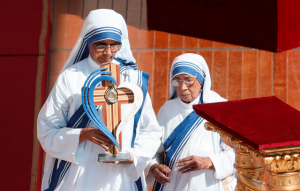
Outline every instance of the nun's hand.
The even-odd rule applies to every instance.
[[[170,183],[170,178],[165,175],[166,174],[171,175],[171,170],[166,165],[160,164],[155,164],[151,166],[150,170],[153,174],[155,179],[160,183],[164,185],[166,185],[166,183]]]
[[[79,142],[79,143],[84,141],[88,140],[98,145],[99,145],[105,149],[105,151],[108,151],[110,149],[107,147],[114,145],[109,138],[98,129],[91,127],[86,127],[88,128],[83,128],[80,133]]]
[[[176,167],[180,168],[179,169],[178,172],[185,173],[198,170],[204,169],[208,169],[215,170],[214,166],[212,162],[209,157],[202,157],[194,156],[190,156],[188,157],[187,157],[177,161]]]

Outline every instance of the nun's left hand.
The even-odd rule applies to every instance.
[[[215,170],[214,166],[212,162],[209,157],[202,157],[194,156],[191,156],[184,158],[178,161],[177,162],[176,167],[179,167],[179,169],[178,171],[182,173],[187,173],[187,172],[199,170],[204,169],[208,169]]]

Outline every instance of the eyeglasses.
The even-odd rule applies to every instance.
[[[111,52],[115,52],[119,51],[122,45],[120,44],[103,45],[95,45],[94,43],[94,47],[95,47],[97,51],[101,52],[104,51],[109,48],[111,49]]]
[[[195,78],[196,79],[191,79],[183,80],[175,79],[171,81],[171,84],[175,87],[176,87],[180,86],[182,82],[188,87],[190,87],[194,84],[197,79]]]

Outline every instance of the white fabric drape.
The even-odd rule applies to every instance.
[[[97,162],[98,154],[105,153],[103,148],[89,141],[79,142],[79,138],[81,129],[75,129],[67,127],[67,123],[71,117],[81,105],[81,90],[87,77],[94,71],[101,67],[92,60],[90,56],[73,65],[75,58],[79,53],[85,34],[100,27],[114,27],[122,30],[122,47],[115,57],[131,62],[135,62],[130,49],[126,24],[121,15],[111,10],[102,10],[92,11],[87,17],[80,35],[72,51],[53,88],[39,114],[37,125],[37,136],[46,154],[46,158],[42,186],[42,190],[48,189],[49,181],[55,158],[67,161],[72,163],[64,178],[56,189],[56,191],[81,191],[86,190],[91,191],[132,190],[136,190],[135,181],[141,176],[143,190],[146,190],[145,178],[143,172],[151,158],[152,158],[160,144],[160,139],[162,135],[161,130],[157,122],[148,93],[145,100],[140,119],[138,123],[134,147],[131,149],[131,144],[133,128],[133,119],[124,127],[122,135],[122,143],[123,148],[122,152],[129,152],[134,158],[134,164],[110,164]],[[138,76],[138,70],[129,70],[130,81],[136,83]],[[121,108],[122,110],[122,116],[131,106],[131,104],[123,104]],[[102,109],[100,106],[99,114],[102,118]],[[96,127],[91,122],[88,127]],[[115,60],[114,64],[119,64]],[[124,78],[120,78],[122,83]]]
[[[198,66],[205,74],[205,81],[203,87],[203,101],[204,103],[208,103],[213,100],[213,97],[211,91],[211,81],[209,69],[206,62],[202,56],[196,54],[190,53],[186,53],[175,58],[172,64],[171,70],[172,72],[173,65],[178,62],[187,61],[185,62],[190,62]],[[170,98],[171,98],[174,93],[175,89],[171,84],[170,86],[170,94],[169,92]],[[170,82],[171,82],[174,76],[173,76],[171,72],[170,77]]]
[[[95,10],[90,12],[85,21],[83,25],[81,33],[72,50],[69,57],[66,62],[61,72],[62,72],[67,68],[72,65],[73,65],[76,57],[79,53],[80,48],[83,42],[83,38],[84,38],[86,34],[95,29],[103,27],[114,27],[122,31],[122,35],[121,39],[122,41],[122,45],[121,49],[117,52],[115,58],[120,58],[127,61],[127,62],[131,62],[135,63],[136,61],[132,55],[132,54],[128,37],[128,33],[127,26],[122,16],[114,11],[113,10],[105,9],[98,9],[100,10]],[[112,62],[117,64],[117,60],[112,60],[114,61]]]
[[[134,156],[134,164],[127,165],[123,164],[107,164],[97,162],[98,154],[105,153],[105,150],[100,146],[88,141],[83,142],[79,144],[79,137],[81,129],[74,129],[66,126],[68,121],[81,104],[81,88],[89,74],[95,70],[101,68],[90,57],[80,62],[65,70],[59,77],[54,87],[42,109],[38,117],[38,138],[43,148],[47,154],[45,164],[44,175],[42,185],[42,190],[48,188],[48,184],[55,158],[57,158],[71,162],[72,164],[57,190],[61,191],[70,190],[87,190],[91,191],[106,190],[135,190],[135,185],[134,181],[141,175],[143,184],[145,191],[146,187],[144,180],[143,172],[149,161],[155,153],[160,144],[161,130],[157,123],[149,95],[147,95],[138,126],[136,139],[134,147],[130,149],[131,145],[133,120],[125,126],[122,134],[123,146],[123,151],[130,153]],[[138,71],[130,70],[131,81],[136,82]],[[122,105],[122,114],[132,106],[130,104]],[[102,118],[102,108],[99,108],[99,113]],[[92,123],[88,126],[95,127]]]
[[[214,165],[215,170],[205,169],[184,174],[178,173],[178,167],[173,167],[170,178],[170,183],[167,183],[163,190],[168,191],[188,191],[192,190],[199,191],[223,191],[223,186],[221,180],[233,174],[235,170],[233,167],[235,156],[233,149],[221,142],[219,134],[204,129],[204,124],[208,121],[204,120],[195,131],[184,147],[177,160],[185,158],[189,156],[209,157]],[[148,185],[151,185],[154,180],[154,176],[149,170],[152,165],[158,163],[162,160],[163,154],[165,150],[163,144],[174,130],[193,110],[192,106],[199,103],[200,95],[192,102],[187,104],[187,103],[182,102],[180,98],[171,99],[162,106],[157,116],[158,121],[163,130],[163,136],[161,145],[155,156],[148,165],[146,170],[147,174],[146,179]],[[205,60],[200,55],[190,54],[184,54],[175,58],[173,62],[172,67],[175,63],[184,61],[193,63],[198,66],[204,71],[206,78],[203,87],[203,103],[210,103],[226,101],[226,99],[222,98],[216,93],[210,90],[211,86],[211,81],[209,71]],[[233,191],[236,184],[236,178],[229,186],[230,190]],[[170,88],[170,97],[174,94],[175,89],[172,85]],[[170,81],[173,79],[172,72],[170,75]]]

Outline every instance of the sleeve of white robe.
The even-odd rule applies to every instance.
[[[126,170],[127,175],[133,180],[137,180],[141,176],[148,164],[150,160],[155,154],[160,145],[161,141],[162,131],[157,122],[155,114],[153,110],[150,98],[147,92],[145,101],[139,122],[140,126],[139,132],[136,136],[134,147],[126,151],[134,157],[134,163],[129,165]]]
[[[220,144],[220,152],[219,154],[211,155],[209,156],[215,168],[215,171],[214,175],[216,179],[221,179],[221,180],[233,174],[234,173],[234,169],[233,165],[235,160],[235,155],[232,148],[222,142]]]
[[[150,170],[151,166],[155,164],[161,164],[162,162],[163,155],[164,153],[164,148],[162,142],[157,152],[154,156],[149,162],[149,165],[148,163],[146,170],[145,168],[146,172],[146,182],[147,186],[151,186],[153,182],[155,179],[153,174]]]
[[[218,142],[219,144],[219,154],[217,154],[209,156],[215,168],[215,172],[214,175],[216,179],[223,179],[233,174],[234,173],[234,169],[233,165],[235,161],[235,154],[232,148],[222,142],[220,144],[220,137],[218,133],[214,133],[214,140],[216,146]],[[210,103],[221,102],[227,101],[227,100],[223,98],[215,92],[214,91],[210,91]]]
[[[160,164],[164,161],[162,161],[165,149],[164,150],[164,145],[162,141],[164,138],[164,128],[165,130],[164,124],[161,120],[160,118],[165,111],[166,111],[164,106],[162,106],[159,111],[157,115],[157,119],[162,130],[162,136],[160,141],[160,145],[156,153],[152,159],[149,162],[146,169],[146,182],[147,186],[151,186],[153,182],[155,179],[153,174],[150,170],[151,166],[155,164]]]
[[[42,108],[38,116],[37,125],[37,136],[45,152],[51,156],[60,159],[75,163],[78,163],[80,158],[81,158],[79,152],[76,153],[78,146],[79,142],[79,138],[81,129],[75,129],[66,127],[67,123],[70,104],[72,101],[72,97],[68,91],[68,88],[65,76],[66,73],[62,73],[59,77],[51,92]]]

